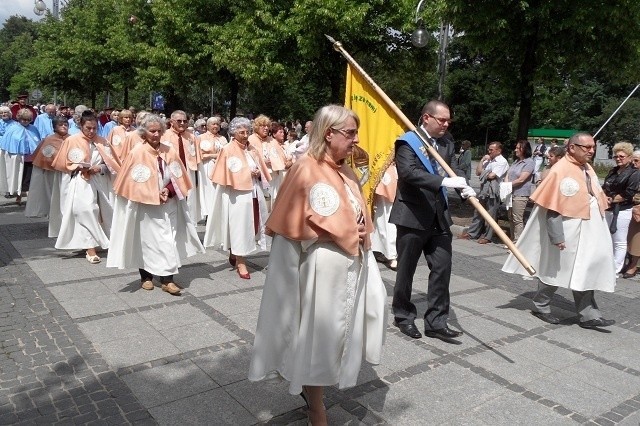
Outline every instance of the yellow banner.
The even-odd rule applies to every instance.
[[[360,117],[359,138],[358,146],[362,150],[355,150],[351,160],[351,164],[361,181],[365,198],[370,208],[373,206],[375,190],[386,169],[393,160],[394,152],[394,144],[397,138],[406,131],[400,118],[389,108],[365,79],[348,64],[347,70],[345,100],[345,106],[355,112]]]

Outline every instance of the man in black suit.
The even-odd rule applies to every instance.
[[[446,199],[446,188],[460,189],[463,197],[475,196],[473,189],[468,186],[464,177],[446,177],[437,163],[426,155],[415,132],[408,132],[395,142],[395,157],[399,180],[394,204],[388,221],[397,225],[398,268],[392,305],[396,326],[405,334],[413,338],[423,337],[414,322],[417,314],[416,307],[410,300],[414,275],[421,252],[425,256],[430,270],[428,286],[428,306],[424,316],[425,322],[425,335],[446,340],[461,336],[461,332],[449,329],[447,323],[449,311],[449,286],[451,270],[452,248],[451,220]],[[451,158],[448,151],[454,152],[453,143],[443,138],[451,122],[448,105],[433,99],[424,106],[421,117],[421,128],[430,143],[435,146],[445,159]],[[435,138],[442,138],[440,147]]]

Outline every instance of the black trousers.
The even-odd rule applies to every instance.
[[[142,281],[151,280],[153,279],[153,274],[139,267],[139,271],[141,278]],[[163,285],[171,282],[173,282],[173,275],[169,275],[167,276],[162,276],[158,277]]]
[[[420,256],[424,255],[430,269],[428,281],[428,306],[424,316],[426,330],[436,330],[446,327],[449,313],[450,297],[449,288],[452,265],[452,236],[450,232],[443,231],[438,227],[429,231],[418,230],[397,225],[397,233],[398,265],[392,305],[393,313],[397,324],[407,324],[413,322],[417,315],[416,306],[410,301],[414,276]]]

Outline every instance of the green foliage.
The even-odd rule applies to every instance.
[[[10,80],[18,74],[26,60],[32,55],[34,39],[35,41],[38,31],[38,25],[25,17],[11,16],[0,30],[0,46],[3,46],[0,56],[0,100],[4,100],[16,95],[21,91],[28,90],[33,88],[33,82],[26,78],[17,79],[12,85]]]

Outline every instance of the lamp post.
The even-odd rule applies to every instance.
[[[34,7],[33,11],[36,15],[41,16],[48,10],[46,3],[42,0],[35,0]],[[59,19],[59,14],[60,0],[52,0],[52,7],[51,12],[53,17],[57,20]],[[53,103],[56,104],[57,102],[57,89],[54,88]],[[64,5],[66,5],[66,0],[62,0]]]
[[[48,9],[46,3],[42,0],[35,0],[34,7],[34,13],[39,16],[43,15]],[[60,1],[62,1],[64,6],[66,4],[66,0],[52,0],[52,7],[51,11],[52,15],[55,19],[59,19],[59,15]]]
[[[438,100],[443,100],[444,84],[446,74],[447,58],[446,49],[447,51],[448,41],[451,30],[450,24],[441,21],[438,39],[439,46],[438,53],[438,63],[437,72],[439,77],[438,82]],[[424,26],[423,21],[420,15],[424,2],[424,0],[420,0],[417,5],[415,15],[415,22],[417,26],[416,30],[412,33],[411,40],[413,45],[420,48],[426,46],[428,43],[429,35]]]

